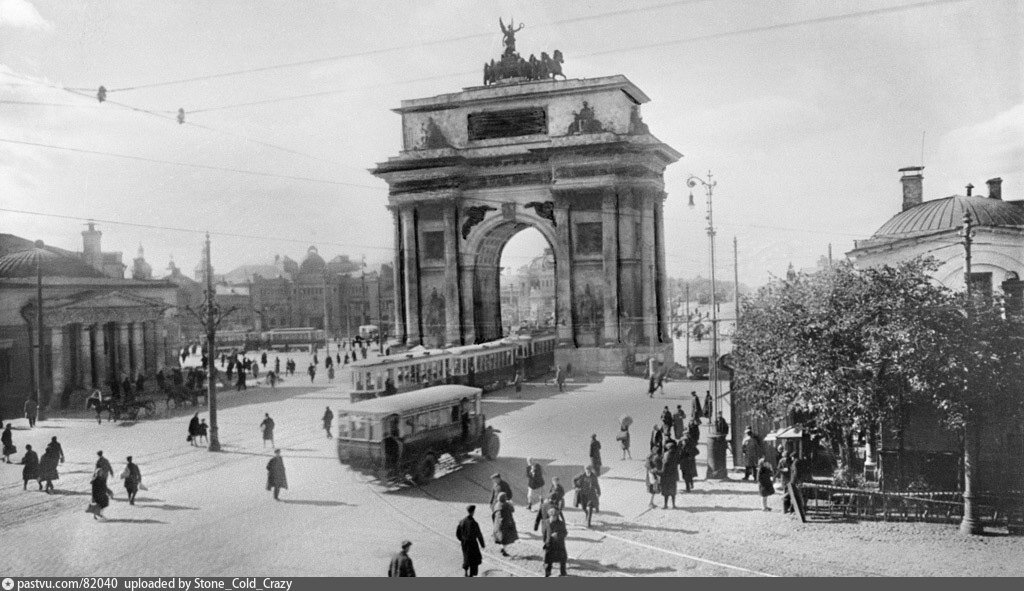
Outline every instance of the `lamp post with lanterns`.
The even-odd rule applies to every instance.
[[[718,356],[718,326],[715,265],[715,233],[713,221],[713,191],[717,184],[709,170],[706,180],[691,174],[687,179],[687,186],[692,189],[699,184],[704,187],[706,194],[706,206],[707,232],[709,241],[711,327],[711,351],[709,357],[709,381],[711,406],[707,411],[709,418],[708,460],[706,478],[711,479],[727,479],[725,435],[717,431],[717,413],[720,407],[719,399]],[[694,207],[694,199],[692,192],[689,197],[689,206]]]

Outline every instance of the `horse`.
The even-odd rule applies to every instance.
[[[563,55],[560,50],[555,50],[553,53],[553,57],[548,65],[548,69],[551,74],[551,78],[556,79],[560,74],[565,81],[567,77],[562,71],[561,65],[564,61]]]

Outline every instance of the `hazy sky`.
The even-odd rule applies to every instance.
[[[809,268],[831,243],[837,257],[873,233],[902,203],[897,168],[922,163],[922,132],[926,199],[943,197],[1001,175],[1006,199],[1024,199],[1024,3],[1016,0],[883,1],[873,0],[538,1],[278,2],[0,0],[0,208],[248,236],[214,236],[213,262],[218,271],[287,254],[299,261],[311,243],[327,258],[342,253],[374,263],[390,258],[391,218],[384,208],[387,186],[366,171],[400,150],[400,117],[391,111],[403,99],[430,96],[480,84],[482,64],[502,52],[498,17],[526,23],[516,43],[523,54],[562,49],[569,77],[627,76],[651,97],[642,114],[652,133],[685,155],[667,170],[666,245],[668,273],[675,276],[707,275],[704,194],[696,191],[697,208],[687,208],[686,174],[712,171],[718,181],[714,201],[720,275],[732,277],[732,236],[739,237],[740,281],[757,286],[792,263]],[[152,266],[162,273],[170,256],[189,273],[200,257],[202,234],[100,223],[105,250],[123,250],[128,264],[141,243]],[[82,221],[0,211],[0,231],[80,250]],[[9,140],[274,175],[263,176],[174,165],[19,144]],[[129,90],[119,89],[311,60],[305,65]],[[533,255],[528,239],[513,239],[504,265],[517,266]],[[94,100],[96,86],[110,88],[106,104]],[[186,126],[172,120],[179,107],[186,111]],[[114,102],[156,112],[160,117],[116,106]],[[82,89],[79,97],[60,88]]]

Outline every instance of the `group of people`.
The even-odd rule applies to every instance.
[[[188,427],[188,433],[186,441],[194,446],[198,446],[200,442],[208,442],[208,432],[209,428],[205,418],[200,419],[198,412],[190,420]]]
[[[775,481],[779,482],[783,495],[783,513],[795,513],[795,503],[799,502],[794,497],[793,487],[799,482],[799,461],[795,453],[791,451],[787,452],[785,446],[780,444],[777,449],[777,464],[774,469],[764,450],[764,443],[753,431],[748,425],[741,446],[744,462],[744,472],[743,481],[752,478],[758,483],[763,511],[771,511],[767,499],[775,494]]]
[[[88,512],[93,514],[94,519],[104,519],[103,512],[109,505],[114,493],[108,486],[108,479],[113,477],[114,470],[108,459],[104,457],[102,451],[97,451],[97,459],[90,483],[91,487],[91,503],[87,509]],[[137,493],[143,487],[141,469],[133,460],[132,456],[127,456],[126,465],[119,477],[123,480],[129,504],[134,505]]]

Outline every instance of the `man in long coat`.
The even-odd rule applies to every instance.
[[[756,481],[756,471],[758,460],[762,454],[760,439],[753,433],[752,428],[748,426],[745,431],[745,435],[742,441],[741,446],[744,462],[744,474],[743,481],[753,476]]]
[[[412,561],[408,554],[408,550],[412,543],[407,540],[402,542],[401,551],[392,558],[388,571],[388,577],[414,577],[416,576]]]
[[[691,420],[699,426],[701,422],[700,418],[703,414],[701,403],[696,391],[691,391],[691,401],[690,399],[691,409],[690,414]]]
[[[27,490],[27,483],[31,480],[37,480],[39,475],[39,459],[37,453],[33,450],[31,445],[26,444],[26,451],[24,456],[21,461],[23,468],[23,490]],[[40,480],[38,489],[42,490],[42,484]]]
[[[461,545],[463,560],[464,577],[477,577],[479,567],[482,562],[481,549],[485,547],[485,542],[478,524],[474,519],[475,505],[468,505],[467,510],[467,516],[460,521],[456,530],[456,537]]]
[[[326,408],[325,412],[322,418],[323,427],[326,432],[327,438],[331,438],[331,428],[334,417],[333,413],[329,407]]]
[[[677,405],[677,409],[675,413],[672,414],[672,424],[674,435],[676,440],[681,440],[684,432],[686,413],[682,410],[681,405]]]
[[[669,441],[666,446],[666,451],[663,458],[663,467],[660,480],[660,492],[663,497],[663,508],[667,509],[670,498],[674,509],[676,506],[677,483],[679,474],[680,450],[674,441]]]
[[[260,427],[262,431],[263,442],[265,447],[267,441],[270,441],[271,445],[274,446],[274,432],[275,424],[273,420],[269,417],[269,413],[265,413],[265,419],[261,422]]]
[[[602,463],[601,452],[600,454],[601,445],[597,438],[596,434],[592,434],[589,450],[589,456],[591,461],[591,465],[596,473],[600,474]]]
[[[200,421],[198,412],[191,419],[188,426],[188,439],[192,446],[197,445],[196,439],[199,434],[199,427]]]
[[[273,496],[275,500],[279,500],[279,493],[281,488],[287,489],[288,486],[284,464],[280,449],[275,449],[275,454],[270,460],[267,465],[268,476],[267,485],[267,490],[273,490]]]
[[[560,568],[559,576],[566,576],[567,552],[565,542],[567,535],[567,529],[559,511],[554,508],[549,508],[548,520],[544,522],[544,528],[543,532],[545,576],[550,576],[553,564],[557,562]]]

